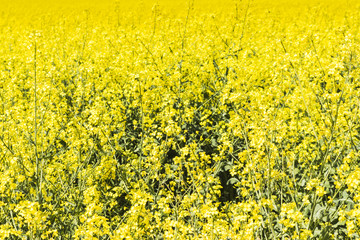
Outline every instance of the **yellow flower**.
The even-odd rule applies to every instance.
[[[316,186],[316,194],[320,197],[322,197],[325,193],[326,195],[326,192],[324,188],[325,187],[320,186]]]

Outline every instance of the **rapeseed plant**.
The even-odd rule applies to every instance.
[[[359,30],[358,4],[354,1],[272,1],[264,0],[242,1],[209,1],[199,0],[176,3],[168,0],[123,2],[106,0],[99,3],[82,0],[75,3],[36,0],[32,3],[3,2],[4,11],[0,15],[0,176],[0,239],[346,239],[359,238],[360,223],[359,116]]]

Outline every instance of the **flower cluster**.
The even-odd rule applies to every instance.
[[[355,0],[317,1],[224,0],[172,1],[103,1],[95,3],[85,0],[74,3],[36,0],[33,5],[20,6],[15,2],[5,4],[0,20],[0,239],[336,239],[360,238],[360,170],[359,166],[360,134],[360,47],[358,6]]]

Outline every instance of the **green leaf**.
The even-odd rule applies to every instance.
[[[234,185],[235,184],[239,182],[240,181],[236,178],[230,178],[227,183],[228,184]]]
[[[215,138],[213,138],[212,137],[211,142],[212,147],[214,147],[218,146],[217,142]]]
[[[233,166],[231,165],[225,165],[224,168],[225,171],[227,171],[233,168]]]

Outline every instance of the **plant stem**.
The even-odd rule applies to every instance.
[[[34,47],[34,148],[36,165],[37,193],[37,200],[40,204],[41,202],[41,188],[40,169],[40,165],[38,156],[37,141],[37,47],[36,36],[35,34]]]

